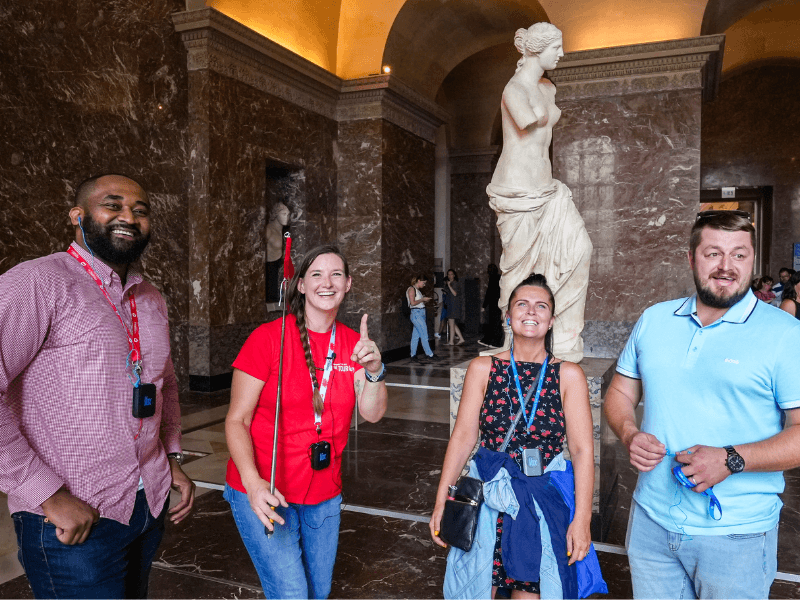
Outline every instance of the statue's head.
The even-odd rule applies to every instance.
[[[269,217],[269,221],[277,221],[283,226],[289,225],[288,224],[290,216],[290,211],[286,205],[281,202],[276,202],[271,209]]]
[[[534,24],[527,29],[521,28],[516,31],[514,39],[515,48],[524,56],[538,55],[552,43],[562,38],[562,32],[556,27],[550,23],[544,22],[540,22]]]

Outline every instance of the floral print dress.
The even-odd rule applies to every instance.
[[[548,362],[536,415],[528,431],[527,420],[534,402],[533,398],[529,401],[524,415],[520,417],[510,441],[505,451],[521,465],[522,450],[526,448],[541,448],[544,469],[562,451],[566,435],[565,421],[560,390],[560,363]],[[495,452],[501,447],[510,426],[519,409],[518,393],[513,381],[513,371],[509,361],[492,357],[492,366],[479,420],[480,426],[480,445]],[[539,582],[520,582],[507,577],[502,561],[501,542],[504,512],[498,516],[492,580],[493,586],[539,594]],[[537,385],[541,364],[517,361],[516,365],[523,397],[531,387]]]

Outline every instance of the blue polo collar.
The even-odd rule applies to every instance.
[[[749,317],[757,306],[758,300],[753,293],[752,290],[748,290],[747,294],[724,314],[719,321],[740,324],[746,322]],[[683,316],[696,317],[697,310],[696,305],[697,295],[695,294],[685,300],[681,305],[674,313],[677,316]]]

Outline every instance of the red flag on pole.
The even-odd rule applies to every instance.
[[[286,244],[284,256],[284,265],[283,270],[285,279],[290,280],[294,275],[295,271],[293,263],[291,257],[291,237],[289,233],[285,233],[286,240]]]

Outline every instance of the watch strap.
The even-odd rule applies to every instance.
[[[380,373],[376,376],[371,375],[365,367],[365,376],[366,380],[372,383],[376,383],[380,382],[384,380],[386,376],[386,368],[384,363],[381,363],[381,369]]]
[[[727,455],[725,463],[727,468],[733,473],[738,473],[744,471],[745,462],[742,456],[736,451],[734,447],[729,445],[722,448],[726,449]],[[741,468],[731,468],[731,461],[741,462]]]

